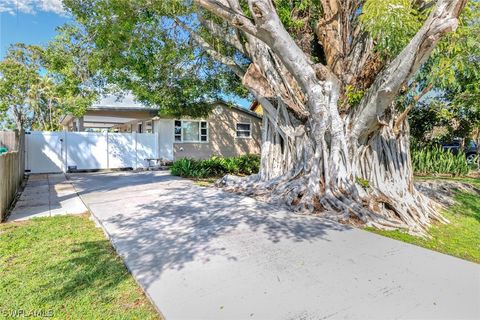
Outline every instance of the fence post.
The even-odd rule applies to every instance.
[[[6,196],[8,191],[7,190],[5,179],[6,175],[6,170],[7,172],[6,165],[6,155],[4,154],[5,155],[0,155],[0,177],[2,177],[2,179],[0,179],[0,221],[3,221],[6,209],[6,205],[7,201]]]

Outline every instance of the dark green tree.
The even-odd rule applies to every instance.
[[[15,124],[17,129],[22,129],[31,125],[33,119],[35,114],[33,103],[35,96],[42,85],[42,78],[39,73],[41,61],[42,48],[35,46],[29,46],[22,44],[17,44],[10,47],[7,52],[5,59],[0,62],[0,113],[3,119]]]
[[[235,56],[235,51],[190,19],[195,14],[192,6],[188,6],[182,1],[73,1],[65,0],[66,4],[74,13],[77,20],[83,27],[95,46],[101,66],[101,71],[107,82],[115,85],[122,90],[129,90],[143,103],[159,108],[161,113],[173,115],[204,116],[211,110],[212,103],[218,100],[227,100],[231,97],[246,97],[249,93],[241,84],[240,78],[228,66],[229,62],[216,60],[210,54],[219,51],[234,55],[231,59],[245,66],[249,62],[239,55]],[[198,48],[198,42],[208,38],[209,43],[203,43],[210,48],[206,50]],[[202,34],[202,38],[193,36],[188,30],[194,29]]]
[[[70,113],[77,115],[83,114],[88,106],[96,99],[103,88],[104,84],[98,70],[98,64],[92,44],[84,38],[78,27],[72,26],[64,26],[59,29],[59,35],[47,45],[46,49],[35,45],[16,44],[9,49],[4,60],[0,62],[0,116],[5,123],[14,123],[17,129],[29,128],[37,130],[59,130],[59,120],[62,114]]]
[[[412,103],[412,97],[426,89],[431,92],[421,101],[415,105],[410,116],[412,128],[412,134],[416,141],[422,144],[427,144],[441,140],[448,142],[457,137],[466,139],[475,138],[480,127],[480,3],[474,0],[470,0],[460,18],[458,29],[453,33],[448,34],[438,45],[425,65],[421,68],[415,81],[412,90],[407,98],[407,104]],[[436,128],[444,128],[443,133],[435,136],[431,131]]]

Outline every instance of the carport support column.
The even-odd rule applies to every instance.
[[[106,135],[106,139],[107,155],[107,169],[110,169],[110,152],[109,148],[110,150],[109,141],[109,133],[107,130]]]
[[[83,132],[84,130],[84,118],[83,116],[81,117],[76,119],[76,126],[77,132]]]
[[[139,161],[138,156],[138,143],[137,138],[138,140],[137,132],[132,132],[133,138],[135,145],[135,168],[133,169],[138,169],[139,166],[138,165]]]

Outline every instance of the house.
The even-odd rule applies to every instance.
[[[218,102],[209,116],[201,119],[195,119],[186,117],[180,118],[175,118],[158,115],[158,110],[144,105],[136,101],[133,96],[127,95],[121,99],[111,96],[104,97],[97,103],[91,106],[83,116],[79,118],[70,115],[64,117],[61,121],[64,131],[72,131],[76,132],[93,131],[151,133],[155,134],[158,141],[158,158],[168,161],[186,157],[201,159],[208,158],[214,155],[227,157],[245,154],[259,154],[261,143],[261,116],[247,109]]]
[[[262,105],[257,101],[259,100],[254,100],[251,105],[250,104],[249,110],[254,112],[261,116],[262,114],[263,116],[263,109]]]

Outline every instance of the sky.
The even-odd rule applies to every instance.
[[[12,43],[22,42],[28,44],[35,44],[44,45],[56,35],[55,29],[71,20],[63,10],[61,0],[0,0],[0,59],[3,59],[8,48]]]

